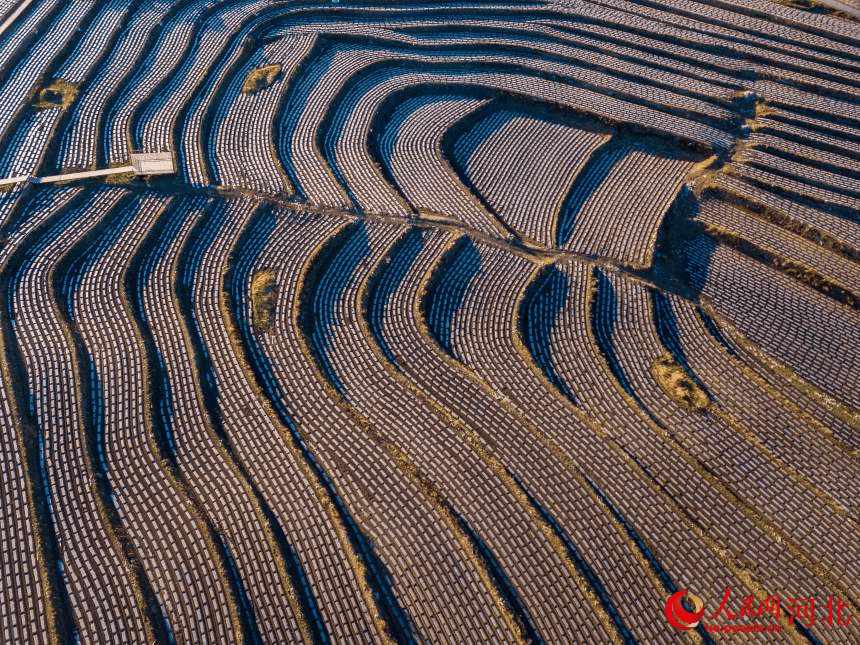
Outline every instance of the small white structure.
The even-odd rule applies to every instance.
[[[130,161],[136,175],[152,175],[171,174],[175,172],[172,153],[168,152],[156,152],[152,153],[130,153]]]
[[[130,165],[98,170],[93,170],[53,175],[44,177],[22,176],[0,179],[0,186],[22,183],[26,181],[35,184],[41,184],[92,178],[117,174],[130,173],[137,175],[150,175],[173,174],[175,171],[174,167],[173,156],[171,152],[157,152],[153,153],[130,153]]]

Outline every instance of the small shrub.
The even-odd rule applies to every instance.
[[[67,108],[75,99],[79,89],[73,84],[63,80],[57,79],[48,84],[37,92],[34,104],[38,109],[45,109],[57,107]]]
[[[709,397],[687,373],[687,372],[668,355],[665,355],[653,363],[651,371],[656,381],[665,392],[677,403],[691,412],[697,412],[705,410],[710,404]]]
[[[242,88],[242,92],[248,94],[252,94],[267,88],[273,84],[280,76],[281,72],[281,64],[273,64],[262,67],[253,69],[249,73]]]

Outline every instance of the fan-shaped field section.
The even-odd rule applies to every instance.
[[[701,598],[710,617],[728,590],[732,615],[749,598],[755,617],[706,619],[721,628],[756,621],[774,642],[857,642],[860,622],[846,618],[860,602],[860,335],[860,28],[848,15],[763,0],[619,0],[444,4],[193,0],[0,2],[0,176],[0,258],[0,549],[0,640],[5,643],[716,643],[703,624],[683,634],[665,621],[666,598],[685,589]],[[130,152],[172,152],[175,174],[39,184],[23,178],[128,165]],[[792,612],[796,599],[814,599],[816,617]],[[786,600],[781,612],[766,610],[773,594]]]

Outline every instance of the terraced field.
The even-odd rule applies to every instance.
[[[39,177],[128,165],[131,151],[172,151],[176,173],[44,184],[0,181],[0,549],[0,643],[654,643],[699,642],[860,643],[860,580],[860,27],[852,0],[824,4],[762,0],[530,0],[507,2],[382,2],[0,0],[0,177]],[[667,597],[686,590],[704,600],[704,617],[693,630],[675,629],[666,618]],[[714,633],[707,626],[757,625],[767,633]]]

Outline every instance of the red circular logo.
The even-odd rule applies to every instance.
[[[690,630],[695,628],[704,614],[703,601],[698,597],[685,591],[676,592],[667,599],[665,607],[665,614],[667,619],[672,626],[681,630]],[[693,604],[695,608],[693,612],[688,611],[682,606],[681,599],[688,594],[688,600]]]

